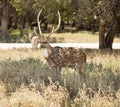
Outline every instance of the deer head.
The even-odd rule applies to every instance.
[[[49,54],[51,54],[51,49],[52,49],[49,43],[50,41],[50,36],[56,32],[59,28],[61,23],[61,16],[59,11],[57,11],[58,15],[58,24],[56,28],[54,26],[52,27],[52,31],[46,36],[43,35],[41,28],[41,22],[43,21],[40,20],[40,16],[42,12],[42,9],[41,9],[38,14],[37,17],[37,21],[39,32],[39,34],[37,34],[35,28],[34,29],[35,34],[38,35],[40,44],[40,48],[42,52],[45,57],[48,57]]]
[[[40,20],[40,16],[42,12],[42,9],[41,9],[38,14],[37,18],[37,22],[39,30],[39,34],[37,34],[35,28],[34,29],[35,34],[38,35],[39,35],[39,39],[41,44],[44,44],[49,43],[50,39],[50,36],[56,32],[59,28],[61,23],[61,16],[59,11],[57,11],[58,15],[58,24],[56,28],[54,26],[52,27],[52,31],[46,36],[43,35],[41,28],[41,22],[43,21]]]

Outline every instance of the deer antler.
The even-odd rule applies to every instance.
[[[41,9],[38,14],[37,18],[37,22],[39,30],[39,33],[41,37],[42,35],[41,26],[40,28],[41,21],[39,21],[39,18],[42,11],[42,9]]]
[[[56,28],[53,27],[51,32],[50,33],[47,38],[49,39],[49,37],[59,29],[61,22],[61,16],[59,11],[57,11],[59,20],[58,19],[58,24]]]

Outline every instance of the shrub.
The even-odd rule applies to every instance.
[[[42,62],[42,57],[38,54],[41,54],[37,51],[33,52],[27,49],[23,50],[19,49],[20,50],[14,49],[14,54],[9,49],[5,54],[4,50],[2,54],[1,52],[0,71],[0,77],[1,81],[0,88],[0,107],[3,103],[3,106],[8,107],[15,106],[15,107],[19,106],[26,107],[42,106],[47,107],[51,106],[64,107],[84,107],[82,106],[91,107],[100,107],[104,106],[107,107],[111,106],[113,107],[117,107],[119,106],[120,96],[120,79],[119,56],[119,51],[115,53],[111,53],[109,56],[107,52],[106,51],[103,55],[103,52],[97,53],[95,49],[94,52],[91,49],[88,53],[88,58],[87,62],[83,67],[83,83],[79,82],[77,71],[76,73],[75,70],[67,68],[62,69],[61,75],[61,79],[60,77],[57,73],[53,72],[49,65],[44,62]],[[4,54],[7,58],[2,58]]]
[[[31,81],[38,84],[38,87],[37,87],[39,90],[39,83],[40,85],[41,81],[44,81],[46,85],[47,83],[48,85],[48,77],[54,78],[53,79],[53,81],[58,81],[59,78],[57,78],[56,73],[55,73],[51,70],[47,64],[45,64],[38,59],[28,58],[27,59],[23,59],[16,61],[10,60],[10,59],[0,62],[0,77],[2,81],[6,84],[7,90],[8,92],[12,92],[16,90],[16,88],[17,88],[23,84],[28,85],[32,82]]]

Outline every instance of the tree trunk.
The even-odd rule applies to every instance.
[[[8,13],[9,7],[8,3],[5,2],[7,1],[2,1],[2,11],[3,9],[2,13],[1,26],[1,34],[4,39],[8,36],[8,15],[9,11]]]
[[[104,49],[105,47],[105,22],[101,19],[100,18],[99,29],[99,49]]]
[[[61,30],[64,30],[65,25],[64,21],[61,21]]]
[[[48,28],[48,24],[45,20],[44,25],[44,30],[47,30]]]
[[[24,26],[24,17],[22,16],[20,16],[19,25],[20,35],[19,33],[20,37],[23,37],[24,35],[24,30],[23,32]]]
[[[117,21],[112,21],[110,27],[109,27],[107,32],[106,33],[105,31],[105,24],[103,20],[100,20],[99,29],[99,49],[108,49],[112,50],[112,46],[115,35],[118,29],[118,26]],[[105,36],[105,32],[106,34]]]
[[[109,28],[107,33],[106,36],[105,40],[106,46],[106,48],[110,49],[111,50],[112,50],[112,46],[115,35],[118,29],[117,22],[115,21],[116,22],[112,22],[112,24],[110,28]]]
[[[20,29],[19,27],[20,31],[20,37],[23,37],[24,34],[23,29],[23,23],[20,23]]]

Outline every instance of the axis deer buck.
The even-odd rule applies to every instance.
[[[83,50],[79,48],[69,47],[61,47],[55,46],[57,47],[52,47],[49,42],[50,40],[50,36],[58,30],[60,26],[61,22],[61,16],[59,11],[57,11],[58,15],[58,24],[56,28],[54,27],[53,27],[51,32],[47,35],[49,36],[44,36],[42,33],[40,23],[41,25],[40,16],[40,15],[42,11],[42,9],[41,9],[38,14],[37,19],[38,26],[39,30],[39,35],[40,45],[40,49],[44,57],[47,61],[50,66],[56,71],[60,73],[61,69],[64,67],[68,67],[73,68],[77,71],[79,75],[79,78],[81,81],[82,77],[82,66],[86,61],[86,54]]]

